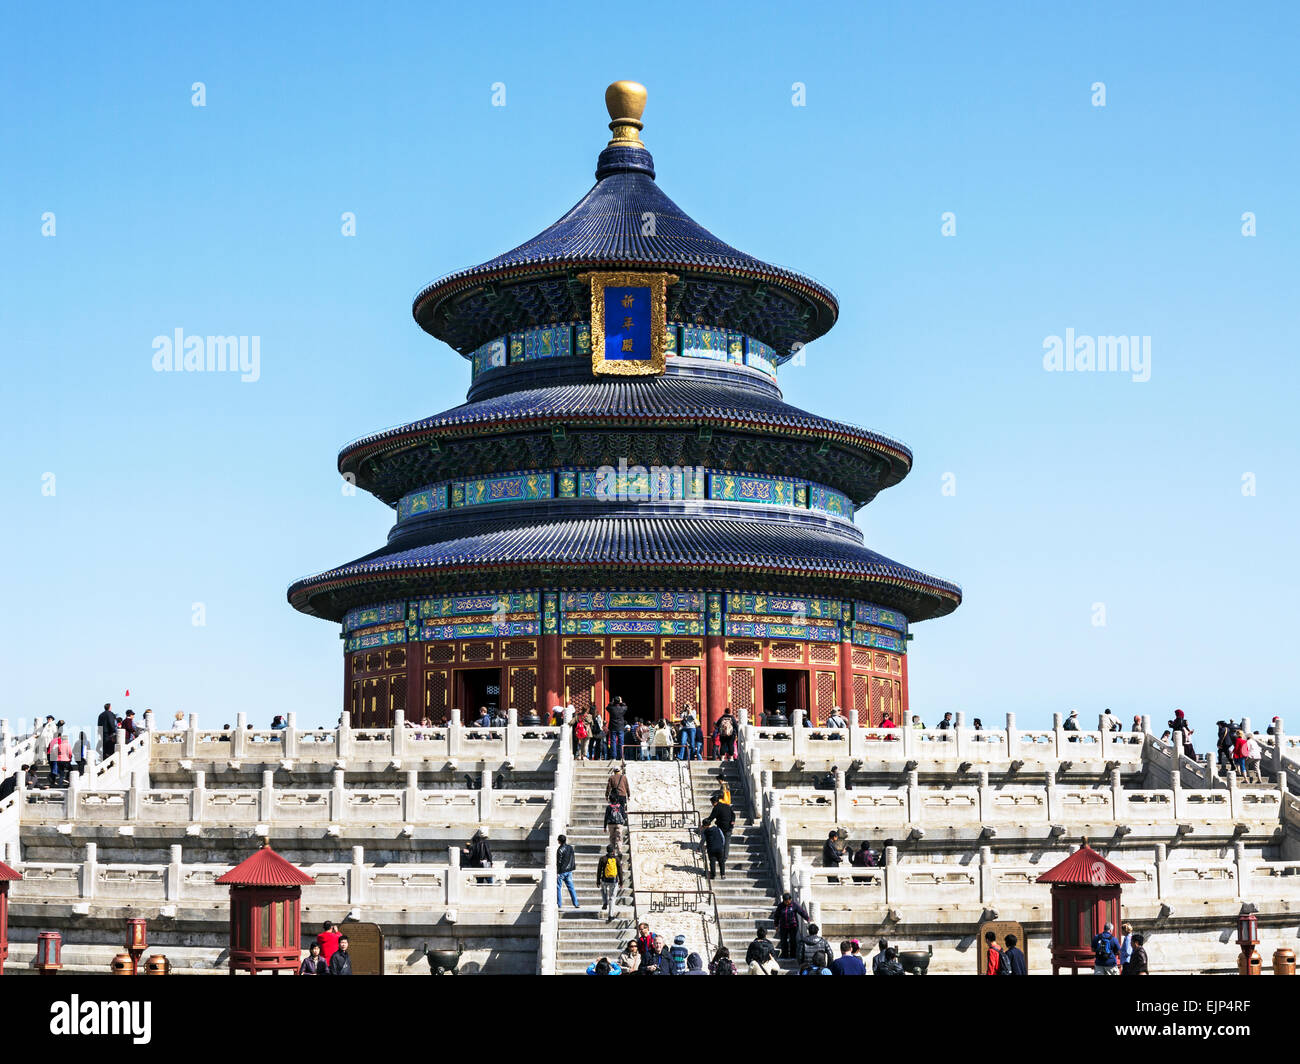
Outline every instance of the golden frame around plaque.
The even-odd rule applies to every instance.
[[[578,280],[591,282],[591,353],[593,373],[599,375],[659,375],[664,372],[666,361],[666,289],[678,281],[678,275],[659,272],[614,271],[579,274]],[[650,331],[651,357],[647,360],[605,359],[605,307],[604,292],[607,287],[648,287],[650,291]]]

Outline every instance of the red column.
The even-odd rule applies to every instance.
[[[350,711],[352,696],[352,654],[346,652],[343,656],[344,668],[343,700],[342,711],[343,716],[348,719],[349,723],[355,727],[355,722],[351,720]]]
[[[417,642],[408,644],[406,676],[406,720],[416,725],[420,724],[426,714],[425,694],[423,682],[424,645]]]
[[[842,640],[839,645],[839,696],[837,700],[849,721],[854,724],[858,723],[858,718],[854,700],[853,682],[852,643],[848,640]]]
[[[540,636],[540,665],[539,674],[541,701],[545,713],[548,714],[563,703],[563,691],[559,636],[553,633]]]
[[[896,722],[901,726],[910,720],[908,685],[908,655],[905,651],[901,656],[901,708],[902,720]]]
[[[711,635],[705,637],[705,712],[702,717],[707,721],[706,741],[712,737],[714,727],[727,708],[728,702],[728,690],[727,675],[724,654],[724,637],[720,635]]]

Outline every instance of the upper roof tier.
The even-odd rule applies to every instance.
[[[556,322],[588,320],[590,313],[590,288],[576,277],[580,270],[615,267],[663,269],[681,278],[667,290],[668,319],[702,322],[742,332],[772,346],[780,363],[834,326],[839,306],[831,290],[808,277],[762,261],[729,246],[692,219],[657,187],[652,157],[638,138],[646,90],[635,82],[617,82],[605,92],[613,137],[598,159],[595,185],[570,211],[536,237],[480,265],[450,274],[424,288],[414,300],[413,315],[423,329],[468,356],[475,348],[508,332]]]

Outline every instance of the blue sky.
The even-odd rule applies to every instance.
[[[916,626],[910,661],[913,710],[1045,724],[1053,711],[1217,715],[1285,713],[1296,692],[1297,375],[1297,11],[1292,5],[1076,4],[699,5],[668,2],[615,15],[580,5],[210,5],[10,6],[0,52],[0,348],[4,356],[4,690],[0,715],[89,721],[102,703],[198,712],[206,724],[297,710],[301,724],[333,722],[341,706],[342,656],[335,626],[297,614],[284,601],[287,583],[380,546],[393,517],[376,499],[342,494],[334,457],[345,441],[458,404],[470,382],[467,364],[413,325],[410,298],[429,280],[512,247],[554,221],[585,193],[607,132],[602,90],[620,77],[649,87],[644,136],[665,191],[722,240],[826,282],[841,299],[840,323],[781,376],[790,403],[896,435],[915,450],[914,472],[858,516],[872,548],[963,585],[966,601],[953,616]],[[152,339],[175,331],[261,337],[261,379],[153,372]],[[1043,340],[1064,333],[1151,337],[1151,376],[1044,372]],[[357,236],[340,235],[342,212],[356,212]],[[205,83],[206,107],[191,106],[193,82]],[[1242,213],[1254,212],[1258,235],[1242,236]],[[944,211],[956,214],[956,235],[941,235]]]

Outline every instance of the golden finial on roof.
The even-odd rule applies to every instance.
[[[608,146],[622,146],[636,147],[643,146],[638,134],[644,125],[640,119],[645,107],[647,92],[644,86],[634,81],[623,80],[610,84],[605,93],[606,106],[611,119],[609,127],[614,134]]]

